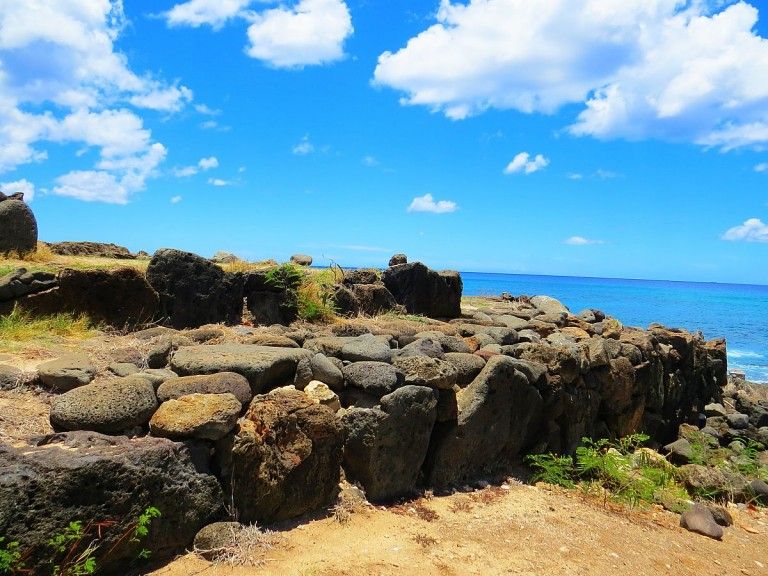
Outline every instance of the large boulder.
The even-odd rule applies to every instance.
[[[127,267],[110,271],[102,270],[83,270],[65,269],[57,276],[58,285],[55,289],[31,295],[20,301],[21,307],[34,313],[47,315],[59,313],[86,314],[92,321],[123,329],[131,329],[151,321],[157,316],[159,307],[158,295],[140,271]]]
[[[381,398],[380,407],[369,409],[350,408],[342,417],[346,439],[344,449],[344,468],[349,478],[361,484],[369,501],[389,500],[414,490],[426,455],[437,412],[437,393],[428,387],[407,386]]]
[[[232,372],[222,372],[218,373],[178,377],[173,377],[161,383],[157,389],[157,396],[160,403],[172,399],[177,399],[188,394],[233,394],[243,406],[251,400],[252,394],[248,380],[242,375]]]
[[[166,401],[156,410],[149,423],[150,431],[153,436],[163,437],[179,440],[194,438],[208,440],[219,440],[227,434],[234,428],[242,407],[240,401],[231,394],[201,394],[195,393]]]
[[[343,368],[343,375],[347,386],[356,388],[378,398],[394,391],[404,383],[403,374],[390,364],[384,362],[368,361],[352,362]]]
[[[245,416],[239,421],[231,452],[231,468],[227,483],[240,521],[244,523],[268,523],[295,517],[326,506],[332,502],[338,490],[343,441],[342,427],[332,410],[309,399],[303,392],[292,390],[277,390],[272,393],[255,397]]]
[[[463,286],[461,276],[456,272],[451,271],[439,272],[429,269],[423,264],[419,262],[402,264],[390,267],[383,272],[382,277],[384,284],[393,296],[396,302],[403,305],[408,313],[422,315],[434,318],[454,318],[461,315],[461,309],[460,305]]]
[[[172,249],[161,249],[155,253],[147,269],[147,279],[160,296],[160,314],[174,328],[191,328],[213,323],[237,324],[241,321],[243,304],[243,279],[241,274],[224,272],[220,267],[201,257],[194,254]]]
[[[149,380],[136,376],[129,376],[108,381],[80,386],[53,398],[51,405],[50,421],[54,428],[60,430],[89,430],[109,434],[121,434],[127,430],[146,425],[158,406],[154,388]]]
[[[38,366],[38,378],[43,385],[51,389],[59,391],[66,391],[89,384],[94,378],[96,369],[87,355],[81,354],[68,354],[59,358],[44,362]]]
[[[387,288],[382,283],[373,283],[369,284],[355,284],[351,288],[358,304],[359,312],[365,315],[373,316],[395,309],[397,304],[394,298]]]
[[[269,281],[268,272],[264,271],[254,271],[246,274],[244,278],[244,295],[247,308],[254,323],[258,325],[267,325],[280,324],[287,325],[297,318],[298,310],[296,299],[285,287],[278,286]]]
[[[277,386],[292,382],[295,374],[298,362],[303,358],[310,358],[314,355],[310,350],[278,347],[271,347],[243,344],[221,344],[217,345],[202,345],[181,347],[171,359],[171,369],[182,376],[188,375],[211,374],[222,372],[233,372],[244,376],[250,384],[252,392],[256,394]]]
[[[32,210],[22,200],[10,199],[0,200],[0,255],[9,254],[25,254],[36,250],[38,235],[38,230],[36,220]]]
[[[313,260],[312,256],[304,254],[295,254],[290,257],[290,262],[297,265],[304,266],[311,266]]]
[[[427,479],[429,486],[444,487],[466,479],[497,463],[502,452],[507,448],[511,427],[511,407],[513,402],[512,387],[516,374],[513,360],[503,356],[493,356],[473,382],[458,394],[458,421],[449,425],[448,429],[434,438],[426,464]]]
[[[215,478],[196,469],[186,446],[164,439],[147,437],[131,440],[124,437],[111,437],[91,432],[71,432],[49,436],[36,446],[15,447],[0,445],[0,533],[9,541],[18,541],[22,550],[34,550],[25,567],[33,573],[47,573],[42,564],[46,543],[53,535],[62,534],[72,521],[80,521],[84,527],[91,522],[116,522],[102,531],[103,540],[99,549],[102,553],[117,544],[109,558],[103,559],[96,553],[98,572],[126,574],[141,549],[145,548],[151,552],[153,560],[166,557],[190,544],[196,532],[222,512],[223,504],[221,489]],[[121,536],[131,533],[140,514],[149,506],[157,508],[162,515],[152,520],[147,537],[138,542]]]

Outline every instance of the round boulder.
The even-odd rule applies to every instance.
[[[129,429],[146,424],[158,406],[153,384],[146,379],[135,376],[131,376],[97,384],[90,384],[73,389],[54,398],[51,404],[50,422],[56,430],[88,430],[110,434],[119,434]]]
[[[407,263],[407,255],[399,253],[392,256],[389,261],[388,265],[393,266]]]
[[[16,253],[23,254],[34,252],[37,246],[38,232],[36,220],[32,211],[23,201],[7,199],[0,202],[0,254]]]
[[[311,256],[303,254],[295,254],[290,257],[290,262],[302,266],[311,266],[313,260]]]
[[[242,525],[237,522],[215,522],[206,526],[199,531],[195,537],[193,543],[193,550],[207,560],[214,560],[235,543],[238,533],[243,529]]]
[[[243,405],[250,401],[252,397],[251,389],[247,379],[242,375],[232,372],[221,372],[208,375],[197,375],[171,378],[162,383],[157,390],[157,395],[160,402],[164,402],[191,394],[231,394]]]
[[[93,380],[96,370],[87,356],[83,355],[72,354],[56,359],[45,362],[38,366],[38,372],[39,378],[42,384],[47,387],[55,390],[66,391],[88,384]]]

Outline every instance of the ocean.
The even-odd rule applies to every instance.
[[[596,308],[618,319],[626,325],[646,328],[652,322],[693,331],[701,331],[706,339],[720,337],[727,338],[728,370],[742,370],[749,381],[768,383],[768,286],[693,282],[638,280],[463,272],[464,296],[493,296],[506,291],[515,296],[544,294],[557,298],[575,314],[585,308]]]

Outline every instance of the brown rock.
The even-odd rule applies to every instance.
[[[241,409],[240,402],[233,394],[192,394],[163,402],[149,421],[151,435],[155,436],[176,439],[196,438],[211,440],[218,440],[230,432],[234,427]]]

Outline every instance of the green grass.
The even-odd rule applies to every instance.
[[[84,339],[95,335],[95,329],[88,317],[84,315],[60,314],[49,316],[34,317],[16,306],[11,313],[0,317],[0,343],[13,342],[48,341],[58,337]]]

